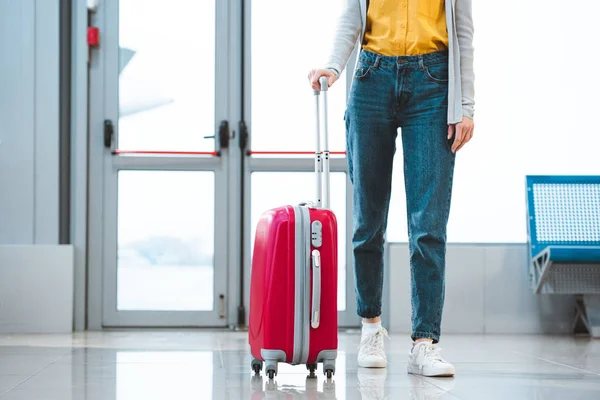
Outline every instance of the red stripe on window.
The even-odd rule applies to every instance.
[[[315,151],[249,151],[250,156],[251,155],[310,155],[315,154]],[[346,151],[332,151],[328,153],[332,154],[330,155],[346,155]]]
[[[208,152],[178,151],[148,151],[126,150],[117,150],[119,149],[113,151],[113,154],[118,155],[201,155],[218,156],[218,153],[216,151]]]

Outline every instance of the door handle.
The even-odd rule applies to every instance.
[[[114,127],[112,121],[108,119],[107,119],[105,120],[104,121],[104,146],[109,149],[113,148],[112,147],[112,143],[114,138]]]
[[[202,137],[205,139],[213,139],[218,140],[218,150],[224,149],[228,148],[230,138],[229,125],[228,121],[224,120],[220,123],[218,130],[217,135],[211,135]]]
[[[224,294],[220,294],[219,297],[219,318],[221,319],[225,318],[225,298]]]

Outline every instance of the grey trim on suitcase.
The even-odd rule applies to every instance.
[[[337,355],[337,350],[322,350],[317,356],[317,363],[322,362],[324,371],[331,370],[335,374],[335,367]]]
[[[301,211],[303,214],[303,226],[304,230],[303,235],[303,248],[304,258],[303,262],[300,266],[304,277],[302,297],[304,304],[302,318],[302,327],[304,336],[301,359],[300,360],[301,363],[307,363],[310,346],[310,296],[311,292],[310,281],[311,256],[310,252],[311,248],[310,244],[311,232],[311,226],[309,208],[307,207],[300,207]]]
[[[261,349],[261,356],[264,361],[271,360],[271,361],[286,362],[287,357],[285,352],[282,350],[275,350]]]
[[[317,354],[317,362],[321,362],[325,360],[335,360],[337,357],[337,350],[323,350]]]
[[[310,345],[309,334],[310,336],[310,313],[309,309],[310,305],[310,244],[311,232],[310,215],[308,207],[302,206],[294,206],[295,220],[295,291],[294,322],[294,351],[292,359],[292,364],[302,364],[307,362]]]
[[[278,362],[286,362],[287,356],[286,358],[286,353],[282,350],[271,350],[261,349],[261,356],[265,363],[265,371],[273,370],[276,376],[278,371]]]
[[[302,328],[303,302],[302,295],[304,292],[302,269],[304,253],[302,250],[303,240],[303,214],[300,207],[294,205],[295,223],[295,285],[294,318],[294,339],[292,364],[297,364],[299,363],[302,350]]]

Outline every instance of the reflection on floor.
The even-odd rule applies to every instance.
[[[239,399],[346,399],[350,400],[411,399],[486,399],[548,399],[587,400],[600,399],[600,341],[566,336],[521,336],[445,335],[442,342],[444,356],[457,366],[456,378],[424,378],[406,374],[406,353],[410,343],[406,335],[391,335],[391,340],[386,342],[390,366],[384,370],[369,370],[358,368],[356,362],[358,333],[340,333],[340,351],[333,380],[327,381],[319,367],[316,378],[309,378],[305,367],[280,364],[278,376],[272,381],[251,374],[245,333],[225,331],[152,331],[122,331],[68,335],[26,335],[0,336],[0,400],[143,400],[166,399],[170,400]]]

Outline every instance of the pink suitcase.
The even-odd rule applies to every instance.
[[[327,127],[327,80],[323,78],[321,84],[323,94],[324,144],[325,150],[321,154],[320,145],[319,91],[315,91],[317,119],[317,149],[315,155],[315,166],[317,181],[317,204],[304,204],[284,206],[267,211],[261,217],[257,226],[252,263],[250,295],[249,338],[252,360],[252,370],[259,375],[264,363],[267,376],[271,379],[276,375],[278,361],[294,365],[305,364],[313,375],[318,363],[323,363],[323,371],[329,379],[334,374],[338,342],[337,309],[337,222],[334,213],[329,208],[329,157]]]

